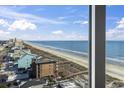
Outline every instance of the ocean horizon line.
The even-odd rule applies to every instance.
[[[20,39],[18,40],[29,41],[90,41],[88,40],[26,40]],[[111,41],[124,41],[124,40],[106,40],[106,42]],[[0,41],[6,41],[10,39],[6,39],[4,40],[5,39],[0,39]],[[16,38],[17,40],[19,39],[17,38]],[[9,38],[12,39],[14,38]]]
[[[68,49],[61,48],[55,47],[49,45],[39,44],[32,42],[29,42],[29,43],[37,45],[36,46],[48,48],[56,50],[65,52],[70,53],[72,53],[76,55],[76,54],[79,55],[83,56],[84,57],[88,58],[88,52],[83,52],[75,51]],[[117,63],[119,65],[124,65],[124,61],[121,59],[110,57],[106,57],[106,62],[109,63]]]

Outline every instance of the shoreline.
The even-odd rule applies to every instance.
[[[64,53],[64,52],[57,51],[53,49],[47,48],[45,47],[38,46],[33,44],[33,43],[24,42],[26,44],[35,48],[51,54],[65,59],[69,61],[73,61],[74,63],[78,64],[87,68],[88,66],[87,60],[84,60],[84,58],[80,58],[80,57],[76,56],[76,58],[72,57],[72,55],[68,55],[68,53]],[[83,62],[82,61],[83,60]],[[77,62],[77,61],[79,61]],[[86,58],[85,58],[86,59]],[[81,63],[82,62],[82,63]],[[84,63],[83,63],[84,62]]]
[[[29,42],[25,42],[24,40],[24,43],[35,48],[40,50],[51,54],[65,59],[72,62],[82,66],[88,68],[88,59],[85,57],[81,57],[74,55],[70,55],[67,53],[59,51],[56,50],[51,48],[40,46],[34,44]],[[107,63],[106,67],[106,71],[107,75],[111,75],[110,76],[121,80],[124,81],[124,74],[123,70],[124,72],[124,67],[122,66],[109,63]]]

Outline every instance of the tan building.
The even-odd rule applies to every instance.
[[[23,40],[18,40],[20,39],[17,40],[16,38],[15,42],[15,46],[19,47],[24,48],[24,44]]]
[[[43,58],[35,60],[32,64],[33,75],[37,77],[35,78],[41,79],[43,77],[51,76],[55,76],[56,68],[56,61],[48,58]]]

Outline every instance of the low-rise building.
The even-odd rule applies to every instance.
[[[8,56],[12,57],[15,61],[16,60],[18,59],[26,53],[32,54],[30,53],[32,52],[28,49],[12,49],[8,54]]]
[[[17,62],[18,66],[18,69],[22,69],[22,68],[26,69],[30,67],[31,67],[32,60],[36,55],[29,53],[24,52],[26,53],[20,57]]]
[[[14,50],[13,57],[15,59],[19,58],[25,54],[25,51],[24,51],[20,49],[16,49],[18,50]]]
[[[0,74],[0,83],[5,82],[6,82],[7,78],[8,80],[8,75],[4,74]]]
[[[55,76],[56,70],[56,61],[52,59],[48,58],[41,58],[39,59],[34,59],[32,65],[33,75],[37,76],[35,77],[39,79],[40,79],[44,77],[51,76]]]

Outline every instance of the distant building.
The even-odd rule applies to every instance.
[[[17,47],[24,48],[24,44],[23,40],[18,40],[20,39],[17,40],[16,38],[15,43],[16,48]]]
[[[33,59],[32,68],[34,77],[35,76],[37,77],[35,78],[41,79],[43,77],[51,76],[55,76],[56,68],[56,61],[48,58],[42,58],[38,59],[35,59],[37,60]]]
[[[21,50],[23,49],[19,49],[16,47],[14,47],[9,51],[8,56],[12,57],[15,61],[25,54],[26,53],[32,54],[31,53],[30,49],[25,49]]]
[[[18,69],[24,68],[25,69],[29,68],[30,67],[31,67],[32,60],[36,55],[28,53],[26,53],[20,57],[17,62],[18,66]]]

